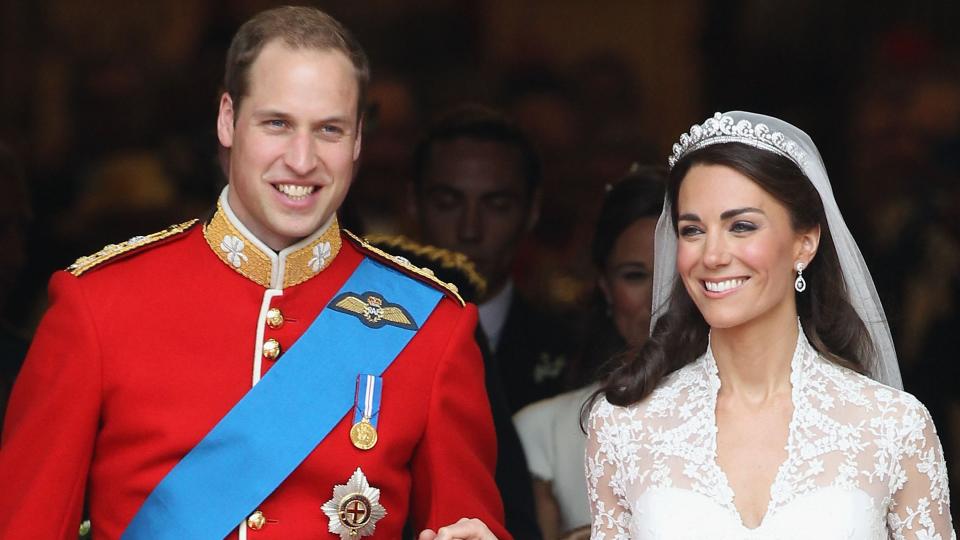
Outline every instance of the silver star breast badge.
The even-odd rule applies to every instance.
[[[346,485],[336,485],[333,490],[333,497],[321,507],[329,519],[329,532],[340,535],[341,540],[355,540],[364,536],[374,535],[376,523],[387,514],[386,510],[379,502],[380,490],[371,486],[359,467],[350,478]]]

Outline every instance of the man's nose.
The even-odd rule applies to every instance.
[[[308,133],[297,133],[290,139],[285,158],[285,163],[292,171],[301,176],[309,174],[317,165],[317,156],[315,147],[316,143],[312,135]]]
[[[480,240],[482,236],[483,224],[483,217],[478,204],[469,200],[464,206],[459,220],[457,234],[459,241],[464,242],[475,242]]]

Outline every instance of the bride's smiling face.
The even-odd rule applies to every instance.
[[[793,229],[789,212],[783,205],[748,177],[727,166],[699,164],[692,166],[683,179],[677,196],[678,231],[677,268],[686,290],[711,328],[732,328],[766,317],[797,318],[794,293],[795,262],[809,263],[816,248],[819,231],[799,232]]]

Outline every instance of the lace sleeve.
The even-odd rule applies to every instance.
[[[913,398],[898,423],[899,446],[896,450],[900,457],[893,465],[893,499],[888,511],[887,520],[891,536],[895,540],[956,540],[956,534],[953,529],[949,503],[948,477],[942,449],[933,423],[926,408],[918,401]]]
[[[585,455],[585,470],[592,517],[592,526],[591,539],[596,540],[629,540],[629,527],[631,515],[623,484],[623,464],[618,451],[621,446],[616,443],[622,430],[617,426],[616,409],[600,397],[593,407],[588,420],[588,437]]]

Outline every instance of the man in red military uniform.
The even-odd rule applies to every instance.
[[[51,278],[51,306],[40,326],[9,405],[0,453],[0,538],[75,538],[85,501],[89,510],[94,538],[398,538],[408,521],[424,540],[510,538],[502,526],[502,508],[492,477],[495,443],[474,331],[477,312],[429,272],[375,249],[339,229],[335,213],[348,189],[360,148],[360,110],[368,69],[362,50],[336,21],[312,8],[280,8],[259,14],[240,29],[231,46],[217,126],[220,142],[229,150],[229,183],[207,223],[191,222],[103,249]]]

